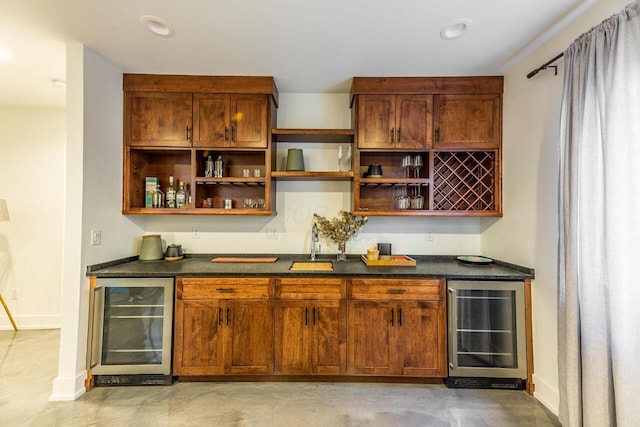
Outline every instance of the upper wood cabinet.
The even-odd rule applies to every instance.
[[[171,147],[191,147],[192,115],[192,93],[146,92],[133,91],[125,94],[125,144],[132,146]]]
[[[198,93],[194,96],[194,131],[193,146],[198,147],[225,148],[266,148],[268,144],[268,136],[270,129],[268,119],[269,100],[267,95],[255,94],[224,94]]]
[[[501,138],[501,94],[463,94],[441,95],[435,96],[435,133],[434,148],[443,149],[463,148],[468,149],[487,149],[499,147]]]
[[[358,147],[376,149],[412,149],[429,148],[432,144],[432,113],[433,97],[429,95],[363,95],[358,98]]]

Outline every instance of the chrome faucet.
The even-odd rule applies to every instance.
[[[318,233],[318,228],[316,223],[314,223],[312,228],[311,243],[311,251],[310,258],[312,261],[316,259],[316,255],[320,252],[320,247]]]

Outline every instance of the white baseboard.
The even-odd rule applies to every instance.
[[[87,372],[83,371],[75,377],[64,378],[58,377],[54,379],[52,393],[49,398],[49,401],[71,401],[77,399],[86,392],[85,387],[85,381],[87,377]]]
[[[535,374],[533,376],[533,380],[535,387],[534,397],[544,405],[548,409],[557,416],[559,413],[559,390],[557,386],[553,386],[539,376]]]
[[[23,315],[17,316],[12,313],[13,317],[18,329],[60,329],[61,321],[61,314],[51,315]],[[13,327],[6,315],[2,317],[2,307],[0,307],[0,330],[13,330]]]

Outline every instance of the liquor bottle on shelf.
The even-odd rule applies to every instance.
[[[161,186],[159,183],[156,185],[156,189],[154,194],[153,205],[154,208],[163,208],[164,206],[164,194],[161,190]]]
[[[188,207],[187,204],[185,185],[183,181],[179,181],[179,188],[176,194],[176,207],[179,208],[184,208]]]
[[[221,155],[218,155],[218,157],[215,162],[214,169],[214,177],[219,177],[217,178],[223,177],[223,173],[224,163]]]
[[[209,154],[205,163],[205,177],[213,177],[214,175],[214,162],[211,154]]]
[[[166,202],[166,207],[169,208],[176,208],[176,191],[174,187],[174,181],[173,176],[169,176],[169,184],[166,190],[165,198]]]

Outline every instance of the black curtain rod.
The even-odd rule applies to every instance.
[[[551,65],[549,65],[563,57],[563,53],[560,53],[552,59],[545,63],[534,70],[527,74],[527,78],[531,78],[538,74],[539,72],[547,69],[548,68],[554,68],[555,74],[556,76],[557,74],[557,66]]]

